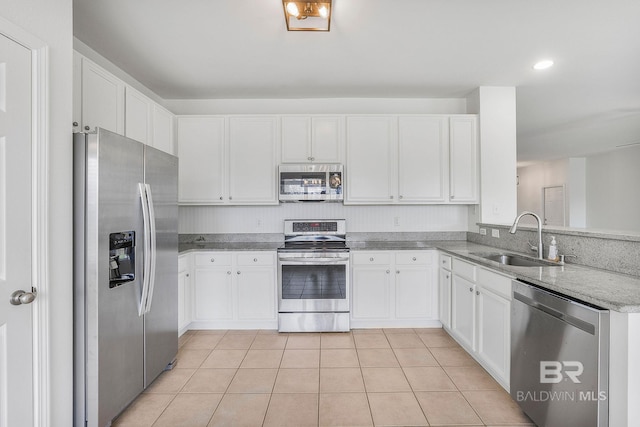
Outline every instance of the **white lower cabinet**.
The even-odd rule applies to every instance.
[[[263,329],[277,329],[276,292],[276,252],[262,251],[260,252],[198,252],[194,254],[194,318],[191,324],[193,329],[240,329],[244,328]]]
[[[510,328],[511,278],[468,262],[453,257],[451,265],[451,322],[450,326],[443,324],[450,333],[508,392],[510,377]],[[441,267],[440,284],[441,290],[443,285],[443,276]]]
[[[439,299],[439,312],[440,320],[444,328],[450,329],[451,325],[451,288],[452,284],[451,261],[451,257],[446,255],[441,254],[439,258],[439,293],[438,291]]]
[[[436,251],[426,250],[424,251],[359,251],[352,253],[352,300],[351,323],[353,328],[390,327],[439,327],[438,316],[437,277],[435,264],[437,255]]]
[[[189,327],[192,320],[193,312],[192,308],[193,302],[193,293],[191,277],[191,254],[184,254],[179,256],[178,261],[178,329],[179,335],[182,335]]]

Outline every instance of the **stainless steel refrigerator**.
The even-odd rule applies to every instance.
[[[121,412],[164,370],[173,366],[178,348],[177,315],[177,256],[178,246],[177,223],[177,181],[178,161],[176,157],[103,129],[97,129],[96,133],[74,134],[74,422],[76,426],[105,427]]]

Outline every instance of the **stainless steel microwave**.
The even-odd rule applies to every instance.
[[[343,202],[343,166],[340,164],[286,164],[279,166],[279,200],[282,202],[295,202],[316,201]]]

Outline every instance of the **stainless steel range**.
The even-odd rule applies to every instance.
[[[279,332],[314,332],[349,331],[350,288],[349,283],[349,249],[346,244],[345,220],[285,220],[285,243],[278,251]]]

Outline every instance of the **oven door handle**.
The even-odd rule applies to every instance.
[[[333,264],[344,263],[349,261],[349,257],[290,257],[286,257],[280,256],[279,261],[288,263],[305,264],[309,264],[328,263]]]

